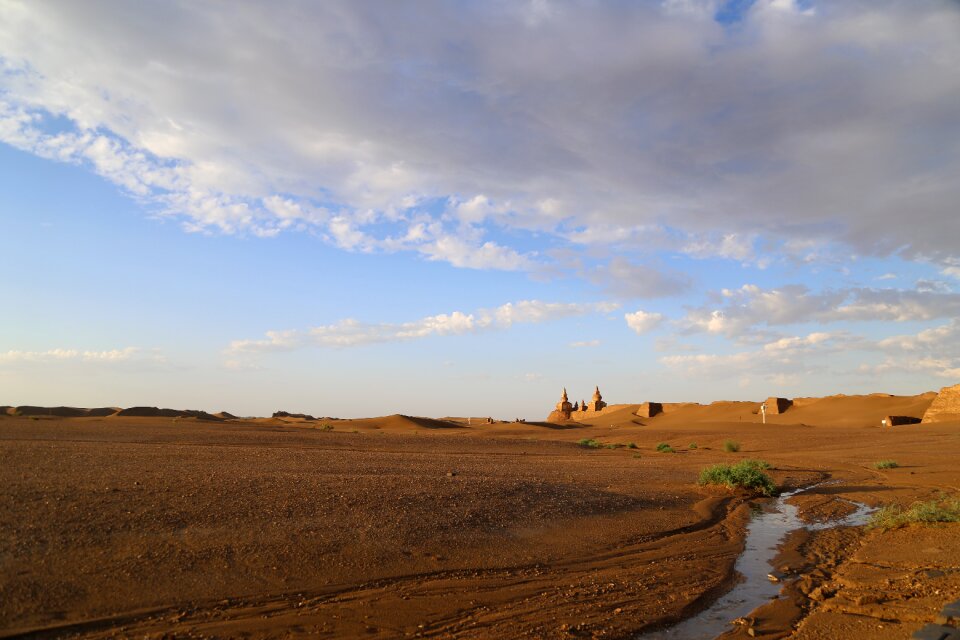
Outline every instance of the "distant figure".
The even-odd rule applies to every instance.
[[[575,402],[572,410],[575,412],[577,412],[581,410],[578,402]]]

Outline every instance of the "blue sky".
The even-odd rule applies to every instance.
[[[10,310],[0,318],[0,404],[150,405],[262,414],[281,409],[344,417],[393,413],[542,418],[564,384],[576,400],[599,384],[610,402],[736,399],[869,392],[914,393],[956,383],[959,376],[960,176],[960,9],[951,2],[819,2],[671,0],[627,5],[542,1],[477,5],[326,2],[323,6],[237,4],[230,12],[201,3],[2,2],[0,9],[0,163],[1,293]]]

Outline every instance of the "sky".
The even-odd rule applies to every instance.
[[[0,0],[0,405],[171,406],[261,416],[280,409],[336,417],[406,414],[544,418],[565,385],[573,400],[590,398],[595,384],[610,403],[700,401],[882,392],[912,394],[960,383],[960,3],[953,0],[740,0],[409,2],[164,2]]]

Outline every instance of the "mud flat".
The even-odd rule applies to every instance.
[[[934,423],[884,430],[870,424],[821,426],[668,420],[641,425],[626,411],[599,424],[558,428],[529,422],[471,426],[399,416],[355,421],[305,422],[277,419],[211,421],[152,417],[0,417],[0,526],[0,635],[97,637],[171,634],[200,637],[626,637],[661,630],[707,609],[739,582],[734,567],[742,552],[752,509],[749,496],[697,487],[697,472],[705,465],[748,457],[769,460],[777,483],[790,489],[831,481],[794,499],[801,517],[814,521],[843,516],[851,501],[870,506],[921,499],[960,486],[960,424]],[[750,624],[729,626],[733,635],[837,637],[868,622],[884,628],[865,637],[907,637],[960,590],[960,526],[943,525],[882,532],[852,526],[809,531],[788,538],[772,571],[785,564],[785,595],[749,614]],[[901,467],[879,472],[872,463],[892,457]],[[740,453],[725,453],[722,442],[733,437],[742,444]],[[587,437],[618,448],[587,448],[576,443]],[[670,442],[677,453],[656,453],[658,442]]]

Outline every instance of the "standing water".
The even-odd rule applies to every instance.
[[[770,581],[768,577],[779,545],[790,532],[802,528],[818,530],[839,526],[858,526],[866,523],[873,509],[864,505],[854,503],[857,508],[855,512],[843,518],[826,523],[806,524],[799,518],[798,508],[785,502],[791,497],[815,487],[810,487],[781,494],[770,508],[755,511],[747,528],[745,549],[736,562],[735,569],[744,578],[732,590],[719,598],[706,610],[673,626],[641,635],[642,640],[702,640],[715,637],[729,630],[733,620],[747,615],[756,608],[777,597],[782,585]]]

